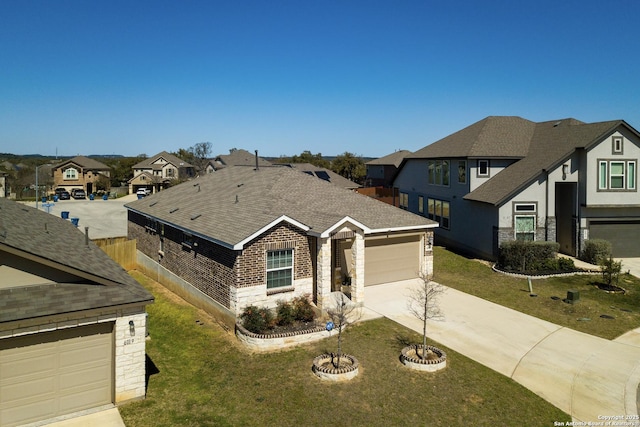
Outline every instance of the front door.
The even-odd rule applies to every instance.
[[[556,183],[555,193],[556,233],[556,241],[560,244],[559,252],[572,256],[577,256],[576,250],[578,234],[577,223],[578,219],[577,214],[577,183]]]

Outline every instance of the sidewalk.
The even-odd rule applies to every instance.
[[[599,422],[598,416],[613,415],[638,415],[636,397],[640,376],[640,330],[624,335],[613,342],[556,325],[447,287],[440,299],[440,306],[446,320],[428,322],[428,337],[484,365],[513,379],[572,416],[575,421]],[[420,333],[423,323],[406,310],[407,296],[415,281],[410,280],[365,288],[365,307]]]

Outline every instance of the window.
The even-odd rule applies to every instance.
[[[407,210],[409,202],[408,201],[408,194],[406,193],[401,193],[403,192],[400,193],[399,206],[402,210],[403,209]]]
[[[458,161],[458,183],[462,184],[466,184],[466,170],[467,162],[463,160],[462,161]]]
[[[525,241],[535,241],[535,227],[536,217],[528,215],[515,215],[515,239]]]
[[[448,186],[450,181],[449,176],[450,176],[449,167],[449,160],[431,160],[427,162],[428,172],[428,184],[437,185],[441,185]]]
[[[175,172],[173,168],[167,168],[166,172],[166,176],[169,177],[173,177]]]
[[[418,211],[420,214],[424,214],[424,197],[422,196],[418,196]]]
[[[267,251],[267,289],[279,288],[284,287],[289,287],[293,286],[293,249],[289,249],[285,250]]]
[[[487,160],[478,160],[478,165],[477,176],[482,177],[488,177],[489,175],[489,161]]]
[[[623,152],[623,138],[619,136],[614,136],[612,139],[612,152],[616,154],[622,154]]]
[[[600,160],[598,171],[599,175],[598,180],[598,190],[636,190],[636,161]]]
[[[445,229],[450,229],[450,202],[436,199],[428,198],[427,203],[428,215],[427,213],[428,218],[438,222],[441,227]]]
[[[78,172],[76,169],[72,168],[69,168],[65,170],[65,172],[64,179],[69,180],[74,180],[78,179]]]
[[[187,248],[191,249],[194,245],[194,239],[192,234],[188,233],[183,233],[182,245]]]

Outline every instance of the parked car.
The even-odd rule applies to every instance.
[[[58,200],[69,200],[70,198],[70,193],[67,191],[62,191],[58,193],[56,190],[56,194],[58,195]]]
[[[150,194],[152,192],[147,188],[141,188],[137,190],[136,194],[140,196],[146,196]]]
[[[71,193],[71,197],[72,197],[75,199],[86,199],[86,194],[84,190],[82,189],[73,189]]]
[[[62,194],[60,193],[66,192],[68,193],[65,187],[59,187],[55,189],[55,194],[59,196]]]

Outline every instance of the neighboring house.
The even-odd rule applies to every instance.
[[[190,178],[196,174],[193,166],[174,155],[164,151],[144,160],[133,166],[133,177],[128,181],[129,189],[129,194],[134,194],[139,188],[145,188],[154,193],[168,187],[174,182],[178,182],[179,179]]]
[[[146,305],[153,302],[153,296],[68,221],[6,199],[0,199],[0,426],[21,425],[59,417],[64,417],[145,396],[145,357]]]
[[[612,242],[614,257],[640,257],[640,197],[638,191],[638,164],[640,156],[640,134],[623,120],[584,124],[574,118],[537,123],[518,117],[488,117],[405,157],[393,184],[400,189],[401,207],[440,222],[436,235],[439,243],[453,246],[495,260],[501,242],[515,239],[558,242],[562,253],[575,256],[581,253],[586,239],[602,238]]]
[[[5,198],[3,197],[7,197],[9,194],[9,189],[7,185],[7,176],[9,175],[3,172],[0,172],[0,197]]]
[[[432,258],[433,228],[438,226],[435,222],[361,195],[287,167],[237,167],[228,167],[126,205],[128,212],[128,238],[137,240],[138,249],[149,270],[165,277],[171,272],[183,280],[184,293],[198,295],[203,306],[216,308],[228,318],[236,318],[247,305],[274,307],[278,300],[289,300],[295,296],[309,295],[320,308],[325,307],[331,292],[341,290],[342,283],[350,280],[349,294],[354,302],[363,303],[365,286],[417,277],[421,273],[429,275],[433,272]]]
[[[77,156],[67,160],[52,167],[54,187],[63,187],[68,191],[75,189],[81,189],[90,194],[98,190],[99,187],[110,188],[110,179],[111,169],[106,165],[96,160],[83,156]]]
[[[271,166],[270,162],[258,156],[257,151],[253,154],[246,150],[242,149],[235,149],[230,149],[230,153],[226,155],[218,155],[215,159],[210,160],[206,168],[207,174],[223,168],[231,166],[247,166],[260,167]]]
[[[360,185],[340,175],[329,169],[316,166],[310,163],[291,163],[283,165],[299,170],[304,173],[321,179],[343,188],[353,190],[360,187]]]
[[[393,180],[402,161],[407,155],[411,154],[411,152],[407,150],[400,150],[383,157],[369,161],[365,164],[366,170],[365,185],[368,187],[376,187],[380,186],[385,188],[392,187]]]

